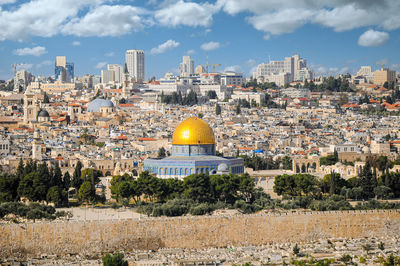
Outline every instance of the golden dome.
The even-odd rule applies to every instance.
[[[174,145],[188,145],[209,144],[215,144],[214,135],[213,131],[209,125],[203,120],[197,117],[190,117],[185,120],[178,125],[173,134],[172,143]]]

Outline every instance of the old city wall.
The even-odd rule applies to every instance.
[[[51,255],[77,254],[88,255],[110,251],[121,250],[130,251],[134,249],[149,250],[156,250],[160,248],[195,248],[260,245],[278,242],[296,242],[301,243],[323,238],[355,238],[400,236],[400,211],[361,211],[293,213],[231,216],[211,216],[114,220],[86,221],[43,222],[20,224],[0,224],[0,259],[14,257],[27,258],[40,256],[44,254]]]

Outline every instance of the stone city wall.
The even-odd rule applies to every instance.
[[[118,220],[78,221],[64,221],[42,222],[19,224],[0,224],[0,259],[13,258],[29,258],[44,255],[58,255],[73,254],[88,255],[119,250],[131,251],[135,249],[146,250],[156,250],[160,248],[197,248],[258,245],[273,243],[294,242],[303,243],[319,239],[336,238],[388,237],[400,235],[400,211],[388,210],[371,211],[315,212],[248,215],[226,216],[212,216],[134,219]]]

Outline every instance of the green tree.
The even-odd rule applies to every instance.
[[[21,158],[18,165],[16,175],[17,179],[20,180],[24,177],[25,173],[25,169],[23,168],[25,168],[22,158]]]
[[[79,189],[78,196],[81,201],[91,203],[89,202],[93,202],[95,199],[96,194],[95,193],[95,189],[93,185],[92,185],[90,181],[86,181],[85,180]]]
[[[77,189],[79,189],[82,183],[81,174],[81,173],[83,166],[81,162],[79,161],[78,161],[75,167],[73,175],[71,182],[71,186]]]
[[[55,166],[53,173],[54,174],[50,177],[52,178],[50,182],[50,186],[55,186],[62,187],[63,183],[62,177],[62,173],[58,163],[56,163]]]
[[[87,168],[81,171],[81,178],[82,182],[89,181],[90,181],[93,186],[100,182],[100,177],[102,176],[102,172],[98,170],[91,168]]]
[[[238,116],[241,112],[240,104],[239,103],[236,107],[235,111]]]
[[[70,175],[68,171],[66,171],[63,178],[63,186],[67,191],[70,187],[71,185],[71,179]]]
[[[215,110],[216,114],[217,115],[221,115],[221,107],[217,102],[216,107],[216,112]]]
[[[162,148],[159,148],[158,153],[158,158],[165,158],[166,156],[166,151],[164,147],[160,147]]]
[[[297,196],[316,194],[317,190],[317,181],[316,177],[309,174],[301,174],[289,175],[285,174],[276,177],[274,183],[274,190],[278,195]]]
[[[57,186],[52,186],[48,191],[46,197],[46,201],[54,203],[56,207],[57,207],[61,206],[65,204],[67,200],[67,193],[61,188]]]
[[[125,260],[124,259],[124,255],[118,252],[117,253],[112,255],[108,253],[103,257],[102,256],[102,260],[103,266],[128,266],[128,262]]]
[[[43,103],[49,103],[50,102],[49,97],[45,91],[44,94],[44,98]]]
[[[293,253],[295,256],[299,255],[300,251],[300,249],[297,243],[296,243],[294,247],[293,248]]]
[[[18,190],[19,179],[15,176],[8,173],[0,173],[0,203],[2,202],[6,202],[15,201],[18,199],[18,195],[17,188]]]
[[[184,189],[183,194],[185,198],[191,199],[197,202],[208,202],[212,200],[211,193],[211,189],[210,176],[204,173],[199,173],[201,174],[193,174],[185,177],[183,181],[183,187]]]
[[[217,99],[217,95],[215,91],[213,90],[211,90],[207,92],[207,95],[209,99]]]
[[[291,160],[290,156],[284,156],[282,160],[283,169],[288,170],[292,170],[292,158]]]
[[[32,201],[39,201],[46,200],[46,197],[48,189],[48,178],[47,180],[37,172],[32,172],[26,175],[25,175],[23,179],[19,182],[18,191],[19,196],[24,197]]]
[[[155,200],[158,194],[162,192],[160,189],[161,188],[160,186],[161,182],[159,182],[159,179],[153,176],[147,171],[144,171],[139,174],[139,178],[137,179],[138,185],[142,190],[143,194],[151,201]]]
[[[363,191],[363,196],[362,194],[363,199],[373,198],[374,194],[374,189],[377,185],[377,181],[373,174],[372,175],[371,166],[368,159],[359,177],[359,184]]]

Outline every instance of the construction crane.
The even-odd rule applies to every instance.
[[[15,63],[13,64],[12,65],[13,70],[14,74],[14,76],[15,78],[17,66],[24,65],[26,64],[24,63]]]
[[[221,64],[215,64],[214,62],[211,64],[209,64],[208,55],[206,58],[206,65],[205,63],[206,72],[209,73],[209,68],[207,67],[212,66],[213,74],[215,71],[215,67],[217,66],[221,66]]]

